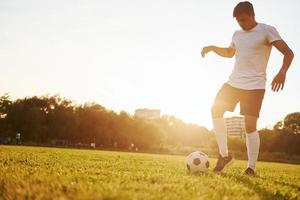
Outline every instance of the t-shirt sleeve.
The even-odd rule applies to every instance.
[[[229,46],[231,48],[235,49],[235,45],[233,41],[232,40]]]
[[[271,43],[278,40],[282,40],[282,39],[276,28],[272,26],[269,26],[267,29],[267,39],[269,43]]]
[[[235,33],[234,33],[231,40],[229,47],[235,49],[234,38]]]

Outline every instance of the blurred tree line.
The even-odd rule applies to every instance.
[[[59,144],[71,146],[74,145],[96,143],[96,147],[126,149],[136,147],[143,150],[156,149],[163,150],[165,146],[195,146],[203,148],[212,148],[217,150],[214,134],[206,128],[195,124],[186,123],[179,119],[173,116],[165,115],[157,119],[150,120],[133,116],[123,111],[117,113],[102,106],[96,103],[87,103],[80,105],[76,105],[71,101],[57,95],[49,96],[49,95],[38,97],[36,96],[19,99],[13,101],[8,94],[4,94],[0,99],[0,142],[4,143],[9,142],[6,138],[15,139],[17,132],[21,134],[21,143],[50,144],[58,145]],[[286,116],[283,121],[276,123],[272,129],[264,129],[260,130],[261,140],[260,152],[281,152],[292,154],[300,155],[300,112],[295,112]],[[246,151],[245,138],[229,138],[229,146],[231,150],[240,151]]]
[[[29,142],[41,144],[49,144],[54,141],[65,145],[80,144],[89,144],[95,142],[97,146],[102,147],[129,148],[132,144],[140,149],[148,149],[153,146],[159,147],[166,143],[173,144],[181,143],[183,145],[196,144],[202,136],[210,133],[206,128],[195,125],[188,125],[172,116],[162,116],[160,119],[150,120],[133,116],[123,111],[119,113],[109,110],[98,104],[94,103],[88,103],[81,105],[76,105],[71,101],[63,98],[57,95],[52,96],[28,97],[12,101],[7,93],[0,97],[0,138],[9,138],[14,139],[17,133],[21,133],[21,139],[23,143]],[[182,133],[188,133],[189,137]]]

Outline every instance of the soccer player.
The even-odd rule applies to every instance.
[[[201,54],[203,58],[209,52],[213,52],[220,56],[231,58],[235,55],[235,63],[234,68],[227,82],[221,87],[216,96],[211,110],[213,125],[219,150],[219,157],[216,165],[214,169],[215,172],[224,172],[229,165],[235,160],[228,152],[227,141],[227,134],[226,125],[223,116],[226,111],[233,111],[238,103],[240,103],[240,114],[244,116],[245,121],[246,141],[248,160],[248,166],[244,173],[248,175],[255,175],[256,169],[256,162],[259,154],[260,138],[257,129],[257,122],[265,92],[266,76],[266,69],[272,47],[273,46],[283,54],[283,63],[278,73],[274,78],[271,84],[271,89],[275,92],[283,90],[287,71],[293,59],[294,55],[292,51],[286,43],[281,37],[275,27],[262,23],[256,22],[253,6],[250,2],[246,1],[237,4],[234,9],[233,14],[241,29],[234,32],[230,46],[223,48],[211,45],[203,48]]]

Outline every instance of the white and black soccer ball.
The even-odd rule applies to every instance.
[[[189,154],[186,159],[186,165],[189,172],[193,173],[202,172],[206,172],[208,170],[209,166],[208,155],[200,151],[196,151]]]

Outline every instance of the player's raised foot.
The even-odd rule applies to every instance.
[[[251,176],[255,176],[256,174],[254,170],[252,168],[248,167],[244,172],[245,175]]]
[[[217,163],[213,171],[217,173],[220,173],[225,172],[229,165],[231,165],[234,161],[234,159],[231,154],[227,154],[229,155],[226,157],[222,157],[220,154],[217,162]]]

